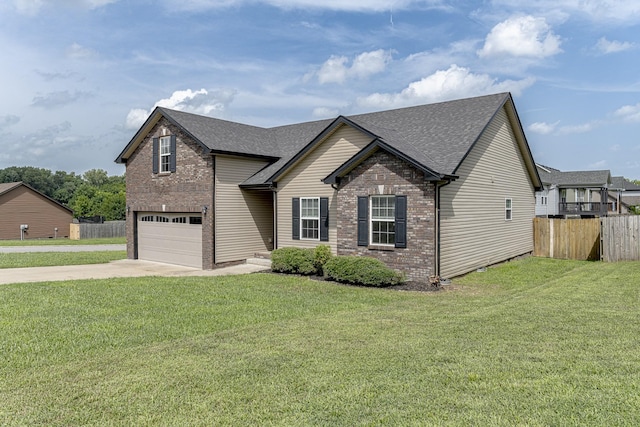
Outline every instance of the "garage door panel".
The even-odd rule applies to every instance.
[[[146,260],[189,266],[198,268],[202,268],[202,225],[198,224],[146,221],[138,220],[138,258]],[[186,214],[163,214],[156,214],[171,218],[183,216],[194,216]],[[151,216],[155,217],[155,213],[141,213],[138,218]]]

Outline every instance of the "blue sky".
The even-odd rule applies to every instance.
[[[536,161],[563,170],[611,169],[612,174],[640,180],[640,2],[624,0],[490,0],[479,1],[395,0],[0,0],[0,50],[3,61],[0,73],[0,166],[34,166],[80,173],[93,168],[104,168],[111,174],[122,174],[125,168],[112,162],[156,105],[261,126],[272,126],[507,91],[513,94],[520,118]]]

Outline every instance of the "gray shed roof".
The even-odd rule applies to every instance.
[[[357,126],[371,135],[372,141],[377,140],[413,159],[416,163],[443,176],[454,176],[459,166],[494,116],[512,98],[508,92],[497,94],[371,113],[336,118],[335,120],[325,120],[268,128],[262,128],[158,107],[115,161],[123,164],[154,123],[163,116],[178,126],[212,153],[225,153],[270,158],[275,161],[244,182],[244,186],[258,186],[268,184],[274,181],[302,156],[336,127],[346,123]],[[513,116],[520,127],[517,114],[513,108]],[[524,146],[528,149],[523,133]]]

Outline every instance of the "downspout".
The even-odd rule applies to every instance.
[[[453,180],[449,180],[441,184],[435,184],[436,196],[436,216],[435,245],[436,249],[435,260],[435,275],[439,277],[441,268],[441,236],[440,229],[441,223],[440,219],[441,217],[440,213],[441,195],[440,189],[445,186],[451,183]]]
[[[277,217],[278,219],[277,210],[278,212],[277,205],[277,192],[274,186],[270,184],[269,188],[272,192],[272,206],[273,212],[272,210],[273,233],[273,237],[272,250],[278,249],[277,244],[278,240],[277,231]]]

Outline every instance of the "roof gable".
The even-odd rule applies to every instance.
[[[11,183],[0,183],[0,196],[7,194],[21,187],[25,187],[26,189],[51,203],[55,204],[58,207],[73,213],[73,210],[54,199],[35,189],[28,185],[23,182],[15,182]]]

